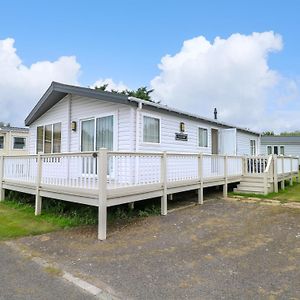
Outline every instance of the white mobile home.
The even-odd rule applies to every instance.
[[[17,157],[5,156],[0,157],[0,202],[4,197],[5,190],[14,190],[35,195],[35,214],[41,214],[42,197],[51,198],[97,206],[99,212],[98,237],[102,240],[106,238],[106,216],[108,207],[157,197],[161,198],[161,215],[167,215],[167,195],[190,190],[198,190],[198,203],[203,204],[203,190],[207,187],[222,185],[225,198],[229,183],[239,183],[238,192],[253,192],[266,194],[271,191],[277,191],[279,181],[284,187],[284,181],[298,175],[298,159],[291,157],[259,156],[260,142],[260,134],[255,132],[173,109],[169,107],[123,95],[56,83],[52,84],[26,119],[25,123],[29,128],[29,149],[30,155]]]
[[[114,151],[141,151],[199,153],[238,155],[258,155],[260,150],[260,134],[256,132],[192,114],[179,111],[159,104],[109,92],[105,92],[86,88],[71,86],[53,82],[26,120],[26,124],[29,128],[29,150],[30,154],[47,153],[94,151],[103,148]]]

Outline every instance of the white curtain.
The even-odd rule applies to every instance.
[[[143,121],[143,140],[144,142],[155,143],[159,143],[160,141],[160,123],[159,125],[160,120],[156,118],[148,117],[144,116]]]
[[[207,147],[208,145],[208,133],[207,129],[201,128],[199,128],[199,146],[202,147]]]
[[[105,148],[111,151],[113,150],[113,116],[109,116],[105,117],[99,118],[96,121],[96,150],[98,150],[101,148]]]

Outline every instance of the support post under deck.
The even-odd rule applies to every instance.
[[[40,152],[37,157],[37,169],[36,186],[35,203],[35,215],[37,216],[41,214],[42,204],[42,198],[40,195],[40,189],[42,173],[42,160]]]
[[[167,154],[168,153],[164,152],[162,157],[161,164],[161,180],[163,187],[163,194],[161,198],[161,215],[167,215],[167,199],[168,201],[167,192]]]
[[[3,180],[4,162],[4,158],[2,155],[0,158],[0,202],[4,200],[5,198],[5,190],[3,188]]]
[[[98,177],[98,193],[99,197],[98,212],[98,239],[101,240],[106,240],[107,228],[107,169],[108,171],[107,164],[107,149],[101,148],[98,153],[98,163],[97,167]]]
[[[227,154],[224,158],[224,178],[225,182],[223,186],[223,197],[226,198],[227,198],[228,194],[228,185],[227,172],[228,170],[227,169],[228,161]]]
[[[198,157],[198,175],[200,183],[200,188],[198,190],[198,204],[203,204],[203,157],[202,152]]]

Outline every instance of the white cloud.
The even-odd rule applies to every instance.
[[[52,81],[57,81],[70,84],[78,84],[78,79],[80,71],[80,66],[74,56],[62,56],[53,62],[47,61],[39,61],[29,66],[23,65],[21,58],[17,55],[13,39],[9,38],[0,41],[0,121],[9,122],[13,125],[24,126],[24,119],[37,102],[40,97],[45,91]]]
[[[212,117],[214,107],[218,108],[220,120],[259,130],[269,129],[278,130],[287,128],[294,129],[300,128],[300,119],[295,120],[294,109],[288,109],[286,105],[291,107],[299,104],[299,83],[293,80],[284,77],[279,73],[269,68],[268,61],[268,54],[282,50],[283,44],[281,36],[272,32],[263,33],[254,33],[250,35],[234,34],[225,39],[218,37],[212,42],[201,36],[185,41],[179,52],[173,56],[167,55],[163,57],[159,66],[160,74],[150,82],[155,91],[153,95],[156,99],[171,106],[179,108],[205,116]]]
[[[127,86],[121,81],[117,83],[115,82],[110,78],[105,78],[107,79],[100,79],[95,82],[92,86],[93,88],[97,86],[97,87],[104,86],[102,85],[107,84],[107,91],[115,90],[118,91],[123,91],[130,88]]]

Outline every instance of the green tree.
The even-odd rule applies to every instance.
[[[298,130],[291,132],[284,132],[280,133],[280,136],[300,136],[300,131]]]
[[[125,90],[121,91],[113,90],[112,88],[111,92],[114,93],[130,96],[128,97],[135,97],[144,100],[154,102],[151,98],[151,93],[155,90],[151,89],[148,90],[147,87],[143,86],[135,90]],[[102,85],[97,87],[96,85],[95,89],[97,90],[102,91],[107,91],[108,84],[104,84]]]
[[[275,135],[273,131],[266,131],[261,134],[264,136],[274,136]]]

